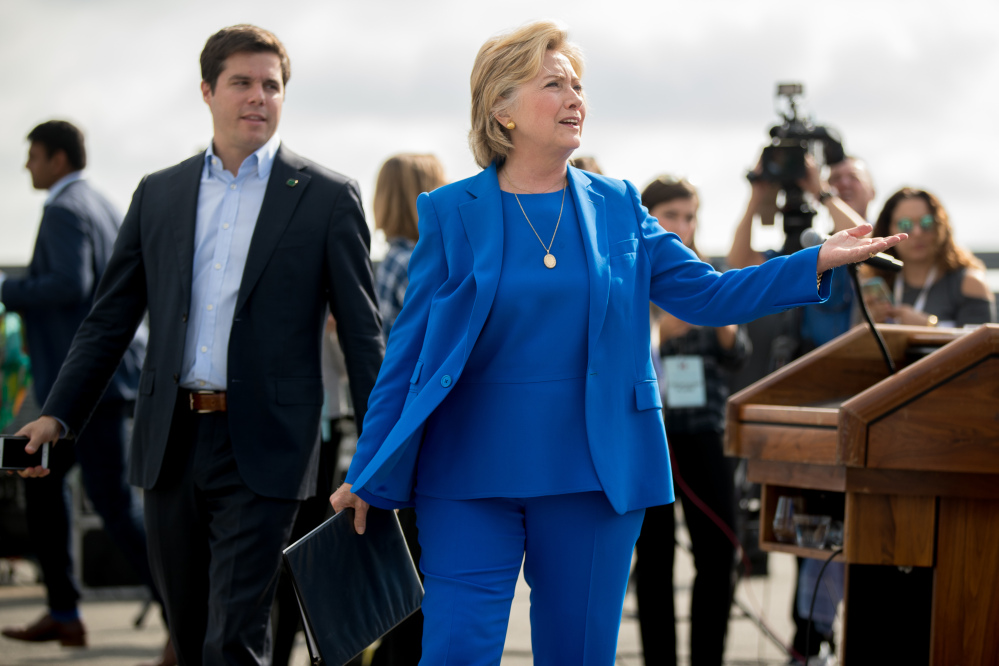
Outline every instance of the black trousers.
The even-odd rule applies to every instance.
[[[99,404],[78,440],[60,442],[51,448],[49,462],[50,474],[44,478],[26,480],[24,484],[28,527],[31,544],[37,554],[46,585],[49,609],[56,612],[74,612],[81,593],[74,575],[71,545],[71,493],[65,478],[73,466],[79,462],[84,487],[107,532],[134,570],[151,589],[154,599],[160,601],[152,582],[147,555],[145,530],[142,518],[142,504],[137,493],[126,481],[126,463],[128,447],[127,422],[133,403],[117,400],[105,400]]]
[[[181,666],[270,664],[271,657],[270,614],[280,570],[281,550],[286,546],[300,502],[259,496],[244,484],[234,459],[226,413],[196,415],[178,399],[163,472],[155,488],[146,492],[145,509],[151,569],[162,594],[174,644]]]
[[[691,539],[696,573],[692,590],[690,642],[692,666],[721,666],[733,592],[734,546],[721,529],[688,494],[682,492],[678,480],[675,484],[677,499],[683,503],[684,516]],[[641,534],[636,545],[636,589],[645,666],[673,665],[677,663],[673,582],[675,527],[674,504],[647,508]],[[722,433],[714,431],[694,434],[668,433],[673,474],[684,481],[695,496],[732,530],[734,523],[733,463],[722,454]]]

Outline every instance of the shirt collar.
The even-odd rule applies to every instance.
[[[256,175],[261,181],[269,178],[277,151],[280,146],[280,137],[276,131],[273,136],[260,148],[245,159],[243,164],[251,164],[256,163]],[[209,178],[213,161],[217,159],[213,149],[213,142],[209,142],[205,155],[205,162],[203,174],[203,178]],[[221,170],[222,167],[220,158],[215,165]]]
[[[72,183],[83,179],[83,171],[74,171],[57,181],[54,185],[49,188],[47,197],[44,202],[44,206],[51,204],[55,199],[66,187]]]

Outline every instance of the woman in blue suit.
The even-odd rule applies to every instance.
[[[672,502],[673,492],[658,388],[650,354],[648,301],[691,323],[713,326],[745,321],[783,309],[823,300],[828,294],[827,270],[889,247],[902,238],[862,239],[871,228],[841,233],[823,245],[739,271],[718,274],[648,215],[633,184],[566,167],[579,142],[587,108],[580,83],[581,54],[557,25],[541,21],[490,40],[480,49],[472,71],[472,149],[482,173],[419,197],[419,240],[410,261],[407,297],[396,322],[346,481],[330,498],[335,510],[354,507],[356,531],[363,533],[368,505],[386,508],[416,505],[425,580],[423,665],[500,663],[511,601],[522,562],[531,593],[534,664],[612,664],[632,552],[647,507]]]

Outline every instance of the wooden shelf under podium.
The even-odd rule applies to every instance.
[[[877,326],[899,371],[891,375],[867,326],[859,326],[730,397],[727,409],[726,454],[748,459],[747,478],[762,485],[761,548],[825,560],[831,551],[801,548],[775,542],[771,525],[777,498],[783,494],[830,498],[842,495],[843,561],[848,565],[886,565],[933,568],[930,652],[925,663],[937,665],[999,663],[999,577],[999,325],[989,324],[971,330],[883,325]],[[844,629],[848,642],[850,606],[847,596]]]

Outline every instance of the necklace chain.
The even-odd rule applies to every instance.
[[[554,268],[556,264],[555,258],[550,251],[557,233],[564,208],[564,201],[567,188],[567,178],[563,184],[559,215],[556,224],[551,240],[547,246],[545,244],[531,222],[516,192],[513,193],[522,213],[544,249],[546,253],[544,259],[545,266],[550,269]],[[507,174],[504,172],[504,176],[510,185],[517,189],[524,189],[514,184]]]

